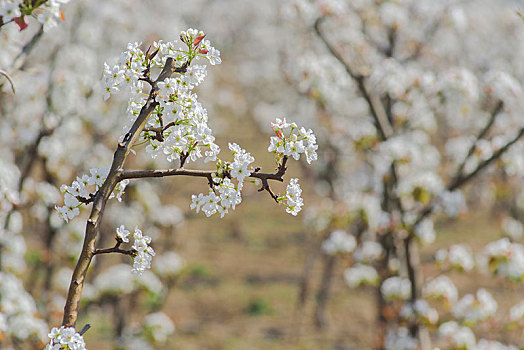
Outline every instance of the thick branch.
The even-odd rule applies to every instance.
[[[97,193],[94,200],[90,216],[87,221],[85,237],[82,251],[73,274],[64,310],[63,323],[64,326],[74,327],[78,316],[78,309],[84,281],[89,266],[96,250],[95,248],[98,230],[102,219],[106,203],[114,188],[120,179],[124,163],[133,145],[139,137],[148,119],[158,104],[155,99],[158,90],[157,83],[164,80],[176,72],[185,72],[189,65],[188,61],[180,67],[175,67],[173,58],[169,57],[166,62],[165,66],[154,83],[147,101],[141,110],[137,118],[129,131],[125,136],[122,142],[118,144],[109,173],[104,183]]]

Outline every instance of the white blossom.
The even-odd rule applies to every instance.
[[[298,178],[294,178],[290,180],[290,184],[287,186],[286,191],[283,196],[278,199],[280,203],[286,206],[286,212],[287,212],[295,216],[300,212],[303,205],[303,200],[301,196],[302,191],[298,182]]]
[[[470,349],[468,350],[476,349],[476,339],[474,334],[470,327],[460,326],[454,321],[449,321],[451,322],[446,322],[440,325],[439,330],[439,334],[443,337],[448,339],[454,347],[459,348]]]
[[[165,313],[161,312],[156,312],[145,316],[143,326],[146,331],[150,333],[155,342],[159,343],[163,343],[167,340],[170,335],[174,334],[175,330],[175,326],[173,322]]]
[[[510,217],[504,217],[501,224],[502,224],[502,229],[505,235],[506,235],[513,241],[518,241],[522,239],[523,233],[523,226],[521,222],[517,220]]]
[[[457,302],[453,307],[453,314],[455,318],[464,320],[471,323],[482,321],[494,315],[497,309],[497,303],[493,298],[490,293],[483,289],[479,289],[476,294],[476,297],[470,294],[466,295]]]
[[[442,300],[452,305],[457,301],[458,297],[458,292],[456,287],[450,279],[446,276],[440,276],[427,282],[423,287],[423,296],[427,298]]]
[[[385,280],[381,285],[380,290],[385,300],[407,300],[411,295],[411,283],[409,279],[396,276],[394,276]]]
[[[340,230],[336,230],[331,233],[328,239],[324,240],[322,244],[322,248],[325,253],[329,255],[334,255],[338,253],[350,253],[355,249],[356,245],[356,241],[354,237],[344,231]]]
[[[357,264],[352,267],[345,270],[344,273],[344,278],[349,287],[353,288],[358,286],[367,284],[371,285],[375,285],[379,282],[379,277],[377,271],[372,266],[361,264]]]
[[[76,332],[75,328],[62,326],[59,328],[52,328],[49,334],[50,342],[47,344],[45,349],[58,349],[81,350],[86,350],[86,345],[83,336]]]

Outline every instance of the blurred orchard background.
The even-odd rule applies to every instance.
[[[141,276],[132,276],[129,256],[97,255],[89,271],[82,295],[77,332],[86,324],[93,326],[84,335],[88,349],[519,349],[524,346],[524,248],[523,244],[524,181],[524,24],[518,2],[481,0],[248,0],[134,1],[73,0],[61,6],[63,17],[54,28],[26,15],[28,27],[22,31],[14,21],[0,27],[0,69],[11,77],[16,93],[5,76],[0,76],[0,349],[42,349],[47,342],[50,329],[61,324],[67,289],[82,246],[88,209],[66,224],[54,208],[64,203],[60,188],[93,168],[108,167],[127,118],[125,93],[104,101],[101,80],[105,62],[115,62],[130,42],[140,42],[144,52],[153,41],[178,39],[180,31],[192,28],[203,30],[221,55],[222,65],[208,66],[208,78],[196,89],[220,148],[227,150],[227,142],[236,142],[257,158],[255,164],[271,172],[276,164],[268,150],[271,120],[284,117],[316,132],[319,159],[308,168],[305,159],[289,163],[286,178],[300,177],[305,207],[294,217],[254,186],[244,189],[243,203],[221,219],[190,210],[191,194],[207,191],[207,182],[197,178],[132,179],[121,200],[108,203],[97,246],[113,246],[115,226],[140,227],[151,239],[156,253],[151,268]],[[140,145],[126,163],[137,170],[173,167],[161,157],[153,160]],[[272,189],[281,194],[286,187],[277,183]],[[1,9],[13,1],[0,0]]]

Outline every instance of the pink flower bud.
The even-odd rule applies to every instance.
[[[205,38],[206,34],[205,34],[201,36],[196,37],[193,43],[194,47],[197,47],[204,38]]]

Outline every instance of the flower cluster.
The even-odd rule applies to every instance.
[[[85,350],[86,346],[84,341],[83,336],[76,332],[76,330],[72,327],[67,327],[61,326],[60,328],[54,327],[49,334],[50,342],[46,345],[45,350],[59,350],[63,349],[72,350]]]
[[[507,236],[513,241],[518,241],[522,239],[523,235],[523,231],[524,231],[522,223],[520,221],[508,216],[509,217],[504,217],[501,223],[503,233]]]
[[[190,207],[198,212],[202,210],[208,217],[218,213],[223,217],[227,214],[230,208],[234,210],[236,206],[240,203],[242,199],[241,194],[246,178],[250,177],[253,172],[258,170],[248,168],[255,161],[254,157],[235,143],[229,143],[229,148],[232,152],[233,156],[233,161],[229,162],[217,160],[217,172],[212,174],[211,188],[207,194],[192,195],[192,202]],[[303,200],[301,196],[302,191],[298,183],[298,178],[293,178],[287,187],[285,193],[280,196],[274,196],[277,202],[286,206],[286,212],[296,216],[303,206]],[[302,127],[300,132],[305,135],[300,141],[301,154],[306,150],[302,148],[307,142],[307,148],[314,152],[308,155],[308,162],[316,158],[316,151],[315,136],[311,130],[306,131]],[[276,123],[272,123],[273,130],[277,130],[277,125],[280,125],[282,129],[290,126],[292,130],[298,129],[295,123],[290,124],[277,118]],[[274,150],[279,167],[283,166],[283,157],[288,155],[283,148],[282,151]],[[276,135],[284,135],[280,128]],[[294,133],[287,138],[293,138]],[[300,159],[297,155],[296,159]]]
[[[46,322],[39,318],[37,306],[33,297],[24,288],[22,281],[12,274],[7,272],[0,272],[0,333],[6,334],[11,334],[18,339],[36,338],[44,340],[48,330]]]
[[[198,54],[204,55],[209,61],[211,65],[221,64],[220,51],[211,46],[208,40],[204,40],[205,34],[201,31],[191,28],[186,31],[181,31],[180,37],[181,41],[187,44],[189,48],[198,49]]]
[[[435,239],[436,235],[433,224],[433,221],[429,219],[424,219],[415,229],[414,231],[416,236],[422,243],[427,244],[433,243]]]
[[[217,165],[219,169],[213,179],[213,187],[216,192],[211,188],[206,196],[202,192],[198,195],[192,195],[191,209],[196,209],[197,213],[201,209],[208,217],[216,213],[220,213],[221,217],[228,213],[230,208],[234,210],[236,205],[240,204],[242,199],[241,192],[246,177],[250,176],[251,172],[247,167],[256,160],[251,155],[235,143],[230,143],[229,147],[233,154],[234,160],[231,162],[224,162],[220,161]],[[235,184],[232,180],[236,180]]]
[[[437,251],[435,256],[436,260],[439,264],[444,265],[447,263],[453,268],[457,269],[461,271],[471,271],[475,265],[475,261],[470,247],[464,244],[458,244],[452,245],[449,249],[449,251],[445,249],[441,249]]]
[[[484,339],[480,339],[476,341],[475,335],[469,327],[461,325],[454,321],[449,321],[440,325],[439,330],[439,334],[442,338],[446,339],[450,346],[455,349],[464,349],[487,350],[517,350],[518,348],[512,345],[506,345],[496,341]]]
[[[97,192],[104,182],[107,176],[109,169],[107,168],[92,168],[89,175],[86,174],[81,177],[77,177],[72,183],[71,186],[63,185],[60,187],[62,193],[64,193],[64,206],[55,206],[55,208],[63,219],[67,222],[80,214],[80,207],[82,203],[86,203],[90,201],[93,193]],[[122,180],[115,188],[110,198],[116,197],[119,202],[129,181],[130,180]]]
[[[364,263],[370,263],[374,262],[379,259],[382,255],[384,251],[382,247],[379,243],[372,241],[364,241],[354,252],[353,256],[355,260]]]
[[[497,303],[493,298],[490,293],[483,289],[479,289],[476,294],[476,297],[471,294],[467,294],[456,303],[453,308],[453,316],[458,319],[462,319],[466,322],[473,324],[486,319],[494,315],[497,309]]]
[[[153,266],[153,270],[155,274],[161,277],[166,278],[173,277],[179,274],[186,265],[186,261],[180,256],[176,253],[172,251],[169,251],[165,253],[156,257],[155,258],[155,263]]]
[[[207,112],[197,100],[197,96],[189,90],[201,80],[187,82],[177,78],[169,78],[158,84],[159,90],[158,98],[161,104],[157,110],[157,117],[149,121],[150,128],[161,127],[162,123],[171,123],[171,127],[163,131],[160,139],[155,132],[145,131],[144,138],[149,141],[146,150],[154,159],[161,153],[165,155],[168,161],[178,160],[183,155],[189,155],[188,160],[194,161],[202,156],[202,149],[204,149],[205,161],[215,161],[220,149],[214,142],[215,138],[207,124],[208,119]],[[194,73],[199,66],[192,66],[190,73]],[[205,67],[200,68],[205,73]],[[202,78],[205,74],[201,73]]]
[[[125,227],[126,226],[122,225],[116,229],[116,232],[117,240],[121,240],[123,242],[128,243],[129,241],[129,240],[128,236],[130,235],[130,231],[125,229]]]
[[[300,212],[303,205],[303,200],[301,196],[302,191],[298,182],[298,178],[294,178],[290,180],[290,184],[288,185],[284,194],[278,198],[278,202],[286,206],[286,212],[287,212],[295,216]]]
[[[145,333],[152,339],[154,343],[164,343],[168,338],[171,335],[175,332],[175,326],[173,322],[165,313],[161,312],[156,312],[145,316],[143,328]]]
[[[355,248],[357,243],[355,238],[351,235],[342,230],[336,230],[331,233],[328,239],[324,240],[322,244],[322,249],[326,254],[330,255],[334,255],[338,253],[348,253],[352,252]]]
[[[424,286],[422,291],[424,297],[438,300],[442,300],[448,304],[452,305],[457,301],[458,297],[458,291],[456,287],[452,281],[446,276],[440,276],[427,282]]]
[[[248,169],[249,165],[255,161],[254,157],[236,144],[234,143],[229,143],[229,149],[233,152],[234,160],[233,162],[227,165],[227,169],[232,178],[236,179],[238,182],[240,187],[242,187],[242,184],[245,178],[249,176],[251,173]]]
[[[133,236],[134,240],[134,244],[132,246],[136,253],[133,263],[133,267],[132,272],[135,274],[140,275],[147,269],[151,268],[151,262],[152,258],[155,254],[153,248],[149,246],[151,241],[151,237],[143,234],[141,230],[136,227]],[[120,235],[126,238],[130,231],[126,231],[121,225],[121,232],[117,231],[117,235],[121,234]]]
[[[275,135],[270,138],[270,144],[268,148],[268,152],[274,152],[278,162],[283,156],[293,157],[296,161],[300,158],[300,154],[305,154],[308,163],[317,159],[317,155],[316,151],[319,147],[316,143],[316,138],[311,129],[306,130],[304,127],[298,128],[296,123],[288,123],[285,118],[282,120],[277,118],[275,123],[270,124]]]
[[[517,243],[511,243],[508,238],[504,238],[488,244],[484,249],[482,256],[482,261],[492,273],[510,278],[514,280],[520,281],[524,275],[524,246]]]
[[[474,334],[471,328],[464,326],[460,326],[457,322],[453,321],[449,321],[444,323],[440,325],[439,330],[439,335],[444,338],[448,339],[448,340],[453,346],[453,348],[464,349],[474,349],[476,344],[476,339]]]
[[[411,283],[409,279],[397,276],[393,276],[385,280],[382,284],[380,288],[382,294],[385,300],[407,300],[411,295]]]
[[[132,246],[134,253],[134,259],[132,272],[135,274],[140,275],[147,269],[151,267],[152,258],[155,254],[154,249],[148,245],[151,243],[151,237],[143,234],[141,230],[136,226],[133,235],[134,242]],[[116,238],[117,242],[122,243],[130,243],[128,236],[131,234],[129,230],[125,229],[125,225],[122,225],[116,229]]]
[[[106,63],[102,80],[102,84],[105,92],[104,97],[106,100],[114,93],[123,88],[128,89],[129,92],[142,93],[143,85],[140,80],[144,75],[149,67],[159,69],[163,68],[168,57],[174,57],[177,63],[182,65],[186,62],[190,63],[195,59],[202,57],[207,58],[212,65],[221,63],[220,55],[220,51],[211,46],[209,40],[203,40],[206,35],[201,31],[194,29],[189,29],[180,35],[183,45],[178,45],[176,40],[167,42],[159,41],[153,43],[154,52],[147,51],[143,52],[140,48],[141,43],[129,43],[126,51],[121,54],[118,64],[111,66]],[[181,85],[186,86],[190,89],[202,81],[206,74],[205,66],[195,66],[190,70],[191,74],[183,75],[174,81],[179,81]]]
[[[104,89],[104,99],[108,99],[111,95],[123,89],[131,93],[128,105],[128,115],[129,123],[124,125],[123,132],[127,131],[138,115],[147,94],[144,88],[144,81],[152,82],[151,73],[154,69],[158,71],[165,66],[168,57],[173,57],[176,67],[184,67],[176,77],[168,78],[155,84],[158,90],[156,97],[158,104],[142,135],[148,144],[146,150],[154,159],[160,154],[164,154],[169,162],[183,157],[188,160],[193,161],[206,155],[205,161],[215,161],[220,149],[214,142],[215,138],[207,124],[208,119],[207,112],[197,100],[197,95],[192,92],[193,88],[201,83],[207,74],[206,66],[191,63],[203,57],[207,58],[212,65],[221,63],[220,52],[210,45],[209,41],[204,39],[206,35],[202,32],[194,29],[190,29],[180,34],[182,45],[178,45],[176,41],[166,42],[160,41],[155,43],[144,53],[140,48],[141,43],[132,43],[128,44],[127,50],[121,54],[118,64],[111,66],[106,63],[102,80],[102,85]]]
[[[510,309],[510,321],[513,322],[520,322],[524,317],[524,301],[523,301],[518,304],[514,306]]]
[[[375,285],[379,282],[379,277],[377,271],[371,266],[363,264],[357,264],[350,268],[349,268],[344,271],[344,278],[349,287],[353,288],[358,286],[367,284],[371,285]]]
[[[25,2],[22,0],[0,0],[0,16],[4,23],[18,18],[23,18],[23,15],[29,13],[34,14],[36,18],[43,26],[44,31],[47,32],[56,26],[59,19],[64,19],[64,16],[60,6],[69,2],[71,0],[50,0],[43,2],[42,1],[36,2],[37,4],[35,8],[33,4]],[[21,30],[27,26],[23,19],[20,19],[19,26]]]
[[[418,343],[417,339],[411,336],[407,328],[401,327],[394,331],[392,330],[388,331],[385,342],[385,349],[400,350],[400,349],[405,350],[416,350],[418,347]]]
[[[60,6],[69,2],[71,0],[49,0],[42,4],[39,8],[39,12],[36,17],[39,22],[43,24],[43,28],[45,32],[46,32],[53,28],[57,26],[58,20],[63,20],[64,16]]]
[[[141,289],[145,290],[152,294],[157,295],[161,293],[164,287],[161,281],[154,273],[149,270],[145,270],[140,276],[132,272],[132,271],[127,264],[116,264],[118,265],[113,265],[96,276],[92,284],[87,284],[93,292],[86,298],[100,298],[106,295],[112,295],[129,294]]]
[[[438,321],[439,315],[436,309],[431,307],[428,302],[422,299],[420,299],[415,301],[415,303],[406,303],[403,307],[400,313],[401,317],[408,321],[413,320],[427,324],[435,325]]]

